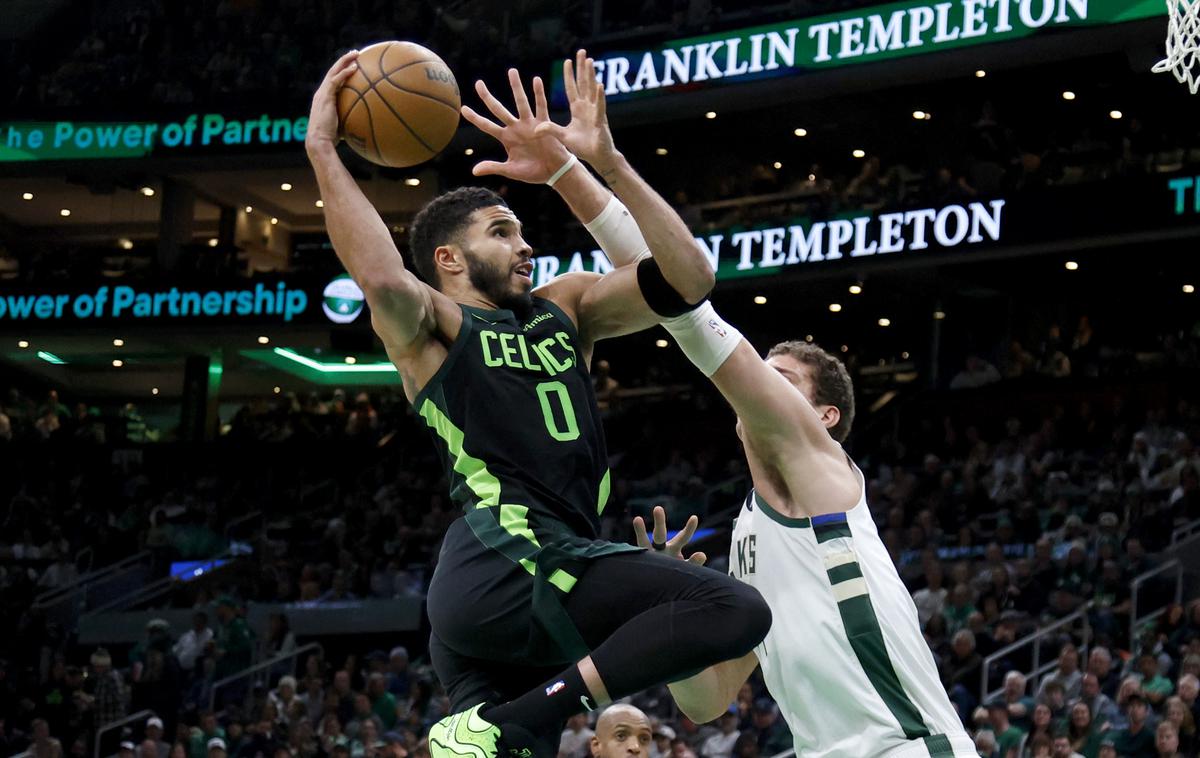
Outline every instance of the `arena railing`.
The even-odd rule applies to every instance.
[[[79,576],[70,584],[43,592],[34,599],[33,608],[44,613],[47,619],[60,623],[65,628],[72,629],[81,614],[87,612],[91,603],[104,600],[112,591],[122,589],[121,585],[138,587],[144,582],[153,560],[151,551],[143,551],[129,557]]]
[[[119,720],[104,725],[98,728],[96,732],[93,751],[93,758],[101,758],[102,752],[103,736],[112,731],[140,721],[144,723],[148,718],[158,716],[153,710],[145,709],[129,715]],[[110,755],[118,751],[114,750],[110,753],[105,753],[105,755]]]
[[[1139,575],[1132,580],[1130,586],[1130,594],[1131,600],[1129,637],[1131,648],[1137,650],[1137,632],[1139,628],[1153,621],[1165,613],[1171,603],[1165,603],[1144,615],[1139,615],[1138,603],[1139,593],[1143,585],[1161,575],[1170,572],[1174,573],[1174,584],[1173,603],[1178,604],[1182,601],[1183,585],[1183,566],[1179,560],[1173,559],[1157,567]]]
[[[215,713],[219,690],[249,677],[260,677],[251,685],[266,685],[269,690],[271,676],[281,669],[280,664],[295,660],[302,656],[316,651],[323,659],[324,655],[323,646],[318,643],[314,642],[303,645],[288,653],[284,653],[253,665],[239,672],[223,678],[214,682],[211,688],[208,709]],[[288,673],[294,674],[297,666],[293,662]],[[252,693],[252,687],[248,687],[247,691]]]
[[[1181,526],[1174,530],[1171,537],[1171,546],[1174,547],[1182,543],[1192,540],[1200,535],[1200,518]]]
[[[982,704],[1003,692],[1003,687],[989,691],[988,687],[991,668],[994,663],[1027,646],[1032,646],[1032,667],[1030,671],[1024,672],[1029,682],[1034,683],[1042,676],[1057,667],[1058,650],[1045,664],[1041,662],[1041,642],[1046,638],[1081,621],[1079,652],[1082,659],[1086,660],[1091,639],[1091,630],[1089,614],[1095,604],[1090,601],[1079,609],[1065,617],[1049,625],[1037,629],[1026,636],[994,652],[985,658],[982,664],[980,697]]]
[[[84,615],[93,616],[108,612],[125,610],[140,603],[149,601],[173,589],[181,580],[177,577],[169,574],[153,581],[142,585],[93,609],[89,609]],[[230,561],[227,565],[220,567],[228,569],[241,556],[228,548],[218,555],[204,560],[214,564],[219,561]],[[217,570],[214,565],[213,571]]]

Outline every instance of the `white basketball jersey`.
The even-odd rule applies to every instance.
[[[756,651],[769,689],[793,735],[798,758],[930,758],[975,758],[976,752],[942,686],[931,653],[919,627],[915,606],[881,541],[866,504],[865,489],[856,506],[848,512],[805,518],[784,517],[752,490],[735,522],[730,559],[730,574],[758,589],[774,613],[772,629]]]

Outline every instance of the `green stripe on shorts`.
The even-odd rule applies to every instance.
[[[947,736],[943,734],[925,736],[924,741],[931,758],[955,758],[952,746]]]

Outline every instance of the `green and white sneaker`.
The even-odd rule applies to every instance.
[[[482,718],[479,713],[485,704],[479,704],[465,711],[447,716],[432,726],[428,736],[428,744],[431,758],[497,758],[498,752],[497,742],[501,734],[500,727]]]

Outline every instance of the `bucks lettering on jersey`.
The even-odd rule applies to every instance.
[[[415,398],[415,407],[432,431],[450,483],[451,499],[466,511],[474,533],[487,545],[520,560],[550,539],[569,536],[595,539],[609,490],[607,451],[589,372],[580,355],[575,327],[566,315],[551,302],[534,297],[532,310],[520,320],[509,310],[490,311],[463,306],[463,325],[441,368]]]

